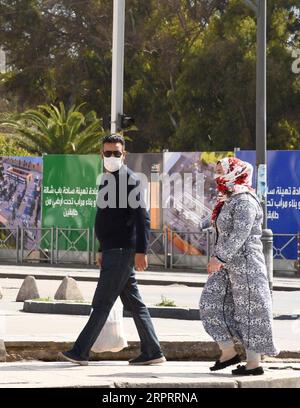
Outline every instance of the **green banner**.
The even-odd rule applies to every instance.
[[[62,228],[59,243],[59,249],[67,249],[70,245],[69,240],[74,242],[77,235],[79,238],[80,232],[68,233],[68,229],[80,229],[93,228],[94,224],[96,209],[96,200],[102,172],[102,162],[99,155],[46,155],[42,158],[44,167],[43,176],[42,203],[42,225],[44,228],[57,227]],[[85,236],[76,243],[76,249],[86,250],[86,243]]]

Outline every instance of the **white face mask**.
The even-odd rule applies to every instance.
[[[111,156],[113,157],[104,157],[104,166],[106,170],[110,172],[114,172],[118,171],[121,167],[123,163],[123,161],[122,157],[118,158],[119,157],[115,157]]]

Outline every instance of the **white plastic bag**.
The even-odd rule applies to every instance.
[[[107,320],[104,326],[94,344],[91,350],[94,352],[98,353],[110,351],[111,352],[117,352],[128,346],[127,341],[124,330],[123,319],[123,305],[119,297],[111,310]]]

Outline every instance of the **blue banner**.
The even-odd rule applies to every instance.
[[[283,237],[276,237],[276,234],[297,234],[300,230],[300,151],[268,151],[267,158],[267,169],[268,191],[267,199],[268,219],[268,228],[272,229],[275,235],[274,239],[275,257],[279,259],[297,259],[297,241],[296,237],[289,236]],[[256,169],[256,155],[255,151],[240,151],[235,155],[242,160],[249,161]],[[253,185],[256,186],[256,171],[254,171]]]

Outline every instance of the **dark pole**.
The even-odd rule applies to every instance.
[[[257,97],[256,104],[256,154],[257,176],[257,192],[263,208],[263,223],[262,240],[269,284],[271,294],[273,289],[273,232],[267,226],[267,193],[268,189],[267,180],[267,73],[267,0],[259,0],[257,3],[258,7],[257,16],[257,89],[256,93]]]
[[[112,59],[112,80],[111,103],[111,133],[113,134],[119,131],[121,126],[120,121],[121,116],[123,113],[123,93],[124,71],[124,46],[125,24],[125,0],[114,0],[113,5],[113,36]]]
[[[267,228],[267,95],[266,74],[267,60],[266,56],[267,50],[267,6],[267,0],[260,0],[256,3],[258,4],[257,17],[257,73],[256,106],[256,160],[258,181],[257,179],[258,192],[263,208],[264,212],[263,229]]]
[[[263,210],[263,223],[262,240],[267,270],[269,285],[271,292],[273,288],[273,235],[272,230],[267,229],[267,145],[267,77],[266,73],[267,71],[267,0],[245,0],[243,2],[255,12],[257,19],[257,56],[256,89],[256,158],[257,180],[257,194],[260,200]]]

